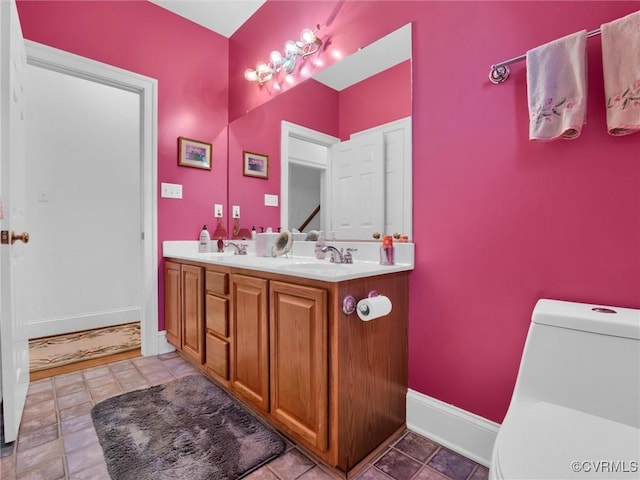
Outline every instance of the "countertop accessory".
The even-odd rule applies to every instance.
[[[293,242],[293,238],[292,234],[288,230],[284,230],[278,234],[275,240],[272,248],[273,256],[281,256],[288,253],[291,249]]]

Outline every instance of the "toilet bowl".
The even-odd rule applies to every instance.
[[[495,441],[489,474],[489,479],[628,479],[640,479],[640,310],[540,299],[535,306],[510,406]]]

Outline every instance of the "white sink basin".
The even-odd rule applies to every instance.
[[[220,259],[224,257],[233,256],[234,254],[235,253],[231,250],[226,250],[222,252],[219,252],[198,253],[198,255],[202,256],[202,258],[207,259]]]
[[[280,270],[302,270],[300,269],[309,270],[325,271],[336,270],[340,270],[344,268],[352,267],[354,264],[341,264],[313,262],[303,261],[291,263],[284,265],[280,265]]]

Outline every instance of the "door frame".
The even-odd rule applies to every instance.
[[[157,123],[158,81],[154,79],[29,40],[25,40],[27,56],[27,64],[135,93],[140,96],[140,149],[140,181],[142,225],[141,240],[141,351],[144,356],[159,354],[158,309],[158,273],[157,218]]]
[[[293,228],[288,224],[289,180],[289,164],[293,163],[321,170],[323,176],[321,178],[321,224],[322,228],[329,228],[331,215],[330,208],[330,202],[327,201],[327,197],[331,189],[330,181],[331,175],[330,176],[331,163],[329,157],[325,166],[290,159],[289,139],[293,137],[329,148],[332,145],[339,142],[339,138],[320,132],[283,120],[281,123],[281,150],[280,223],[283,227]]]

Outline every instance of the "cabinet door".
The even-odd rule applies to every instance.
[[[240,395],[263,410],[268,412],[269,404],[268,329],[267,304],[267,280],[239,275],[231,275],[232,300],[231,317],[231,336],[232,340],[231,357],[231,387]]]
[[[181,303],[180,298],[181,291],[180,286],[180,264],[168,261],[165,261],[165,269],[164,267],[165,277],[164,281],[165,289],[165,328],[167,341],[179,349],[181,348],[180,307]]]
[[[278,420],[311,446],[321,451],[327,451],[328,429],[328,344],[326,298],[326,290],[272,281],[270,285],[270,324],[271,414]]]
[[[184,354],[198,364],[204,363],[204,333],[203,296],[203,268],[195,266],[182,264],[181,269],[182,307],[182,350]]]

